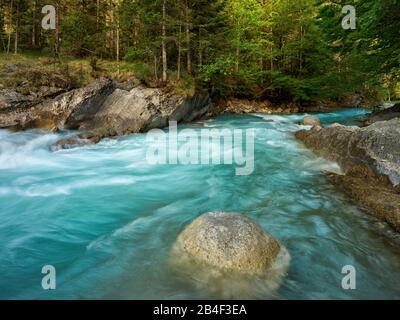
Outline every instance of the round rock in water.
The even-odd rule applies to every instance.
[[[233,298],[266,297],[272,294],[278,288],[288,268],[290,260],[289,254],[283,246],[256,223],[243,215],[223,212],[216,212],[203,215],[190,224],[179,236],[172,250],[171,257],[171,263],[173,267],[195,283],[200,289],[213,293],[220,298]]]
[[[314,116],[306,116],[305,115],[303,124],[307,126],[321,126],[321,122],[319,118]]]

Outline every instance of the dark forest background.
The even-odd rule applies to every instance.
[[[0,0],[0,46],[2,59],[15,55],[51,56],[63,63],[63,59],[85,59],[94,71],[101,68],[102,63],[112,64],[119,72],[128,69],[146,80],[160,85],[179,84],[186,86],[196,83],[211,90],[215,95],[277,100],[312,101],[327,99],[337,99],[356,94],[362,94],[368,99],[394,100],[399,97],[400,53],[400,0],[357,0],[353,1],[287,0],[41,0]],[[41,29],[42,6],[53,4],[57,10],[56,30],[45,30]],[[353,5],[356,9],[356,30],[346,30],[342,28],[342,8],[346,5]]]

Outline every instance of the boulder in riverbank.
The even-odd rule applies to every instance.
[[[400,232],[400,194],[399,190],[400,180],[400,119],[394,119],[389,121],[377,122],[365,128],[342,126],[338,125],[326,128],[299,131],[294,136],[317,154],[329,160],[335,161],[341,166],[344,176],[331,175],[330,179],[337,184],[354,199],[368,208],[371,213],[387,222]]]
[[[197,95],[189,97],[161,89],[149,88],[140,86],[128,91],[117,89],[105,99],[101,105],[92,110],[87,109],[77,113],[72,114],[66,123],[66,128],[83,130],[92,137],[97,137],[98,140],[105,137],[110,137],[133,133],[145,132],[154,128],[163,128],[167,126],[169,121],[183,122],[195,120],[205,114],[212,104],[211,99],[207,96]]]
[[[64,127],[71,115],[76,117],[80,114],[88,114],[102,104],[106,98],[114,89],[114,84],[112,80],[100,78],[88,86],[80,89],[76,89],[60,95],[53,99],[49,99],[37,105],[24,108],[14,104],[13,106],[5,110],[0,110],[0,128],[8,128],[14,130],[22,130],[38,128],[52,130],[56,130]]]
[[[393,106],[392,107],[377,111],[369,115],[362,121],[364,126],[368,126],[376,122],[382,121],[386,121],[398,118],[400,118],[400,104],[397,104]]]
[[[163,128],[167,126],[169,121],[188,122],[195,120],[206,114],[213,104],[209,96],[199,94],[189,97],[164,88],[148,88],[136,83],[132,83],[133,88],[129,91],[117,89],[114,81],[104,78],[99,78],[88,86],[70,91],[36,105],[26,105],[27,98],[15,92],[0,92],[0,128],[5,128],[16,131],[39,128],[54,131],[61,129],[80,130],[84,133],[74,138],[64,139],[53,146],[54,149],[76,147],[87,141],[95,143],[103,138],[133,133],[145,132],[154,128]]]

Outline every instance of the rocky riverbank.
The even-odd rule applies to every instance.
[[[123,84],[118,84],[109,79],[100,78],[88,86],[63,93],[40,103],[36,103],[25,96],[9,90],[0,92],[0,127],[16,131],[31,129],[45,129],[50,131],[67,130],[79,130],[80,134],[75,137],[71,137],[57,143],[54,149],[78,146],[89,143],[96,143],[103,138],[133,133],[144,132],[154,128],[162,128],[167,126],[168,121],[187,122],[192,121],[206,114],[212,105],[209,95],[202,95],[186,96],[167,89],[153,88],[147,88],[138,82]]]
[[[303,142],[305,146],[324,158],[335,161],[339,164],[343,171],[343,175],[329,173],[328,178],[352,198],[363,206],[373,215],[387,222],[400,233],[400,146],[399,142],[400,134],[400,118],[394,118],[388,121],[379,121],[363,128],[335,125],[325,128],[316,125],[312,130],[301,130],[295,134],[296,138]]]
[[[130,80],[125,83],[118,83],[108,78],[99,78],[88,86],[53,95],[44,92],[33,99],[31,94],[25,95],[9,89],[0,91],[0,127],[16,131],[32,129],[45,129],[53,132],[61,130],[78,130],[76,134],[53,144],[53,150],[76,147],[99,142],[102,138],[149,131],[154,128],[165,128],[169,121],[188,122],[204,117],[228,113],[232,114],[253,113],[296,113],[304,111],[301,105],[294,103],[277,106],[267,102],[233,99],[214,104],[208,95],[197,94],[193,96],[187,96],[165,88],[149,88],[137,81]],[[307,124],[314,125],[313,129],[309,131],[304,130],[296,133],[296,137],[319,155],[339,163],[343,171],[343,175],[329,173],[329,179],[376,216],[386,221],[400,232],[400,147],[399,142],[400,130],[399,105],[395,106],[375,112],[363,122],[365,127],[350,127],[335,125],[328,128],[321,128],[317,119],[307,118]]]
[[[300,104],[294,102],[277,104],[273,104],[267,100],[261,101],[254,100],[240,99],[231,98],[231,99],[222,100],[215,104],[214,108],[213,108],[208,112],[208,116],[215,116],[223,114],[236,114],[259,113],[269,114],[278,113],[286,113],[284,114],[298,113],[301,108]]]
[[[379,121],[387,121],[393,119],[400,118],[400,104],[395,104],[388,107],[384,107],[382,108],[377,110],[363,120],[362,123],[365,127]]]

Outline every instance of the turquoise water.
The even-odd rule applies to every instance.
[[[177,236],[188,223],[203,213],[211,211],[230,211],[243,213],[254,219],[286,246],[292,257],[290,270],[276,296],[277,299],[400,299],[400,243],[398,237],[385,225],[368,216],[327,182],[322,170],[336,168],[335,164],[319,159],[293,139],[292,132],[298,130],[302,115],[281,116],[251,115],[247,116],[225,116],[185,126],[197,130],[203,128],[255,128],[255,170],[251,176],[235,176],[234,166],[168,165],[150,165],[146,160],[146,135],[137,135],[105,140],[97,145],[52,153],[48,147],[65,134],[48,134],[36,131],[20,133],[0,132],[0,299],[181,299],[214,298],[206,292],[200,292],[171,271],[167,261],[171,247]],[[320,115],[324,123],[340,122],[350,124],[359,116],[363,114],[364,110],[346,110],[342,112]],[[357,271],[357,290],[344,291],[341,286],[342,268],[346,265],[353,265]],[[57,290],[45,291],[41,287],[43,265],[54,265],[57,271]]]

